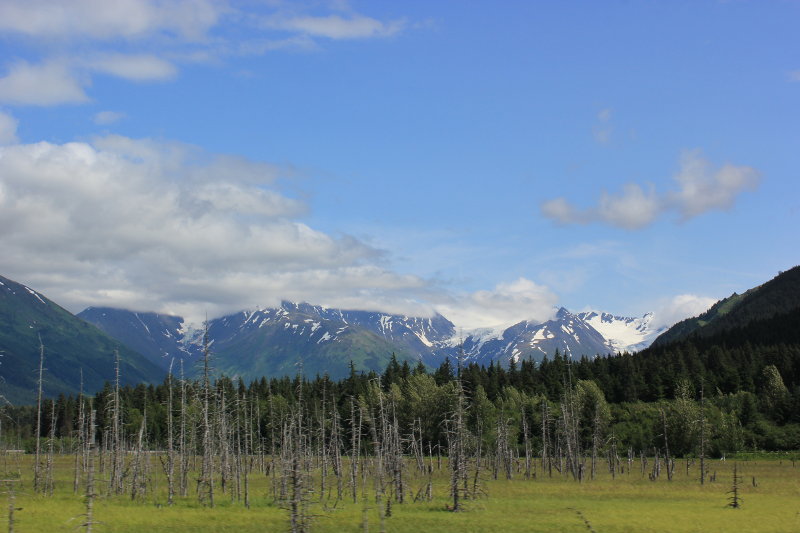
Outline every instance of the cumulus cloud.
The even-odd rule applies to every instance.
[[[51,60],[41,64],[33,65],[24,61],[17,62],[10,67],[7,74],[0,78],[0,102],[17,105],[35,105],[48,106],[62,104],[86,103],[90,100],[84,91],[83,85],[67,62],[60,60]]]
[[[17,136],[16,134],[18,122],[15,118],[8,114],[0,112],[0,146],[7,144],[12,144],[17,142]]]
[[[703,158],[699,150],[685,152],[681,158],[681,168],[679,172],[674,178],[680,189],[671,193],[668,198],[668,203],[678,209],[684,219],[689,219],[710,210],[725,210],[731,208],[738,194],[746,190],[753,190],[758,186],[760,179],[759,173],[754,169],[750,167],[726,164],[716,171],[712,170],[709,162]]]
[[[543,322],[553,317],[558,298],[548,287],[537,284],[525,278],[520,278],[513,282],[499,284],[492,290],[482,290],[454,297],[452,301],[438,305],[436,309],[458,326],[468,330],[483,327],[503,328],[525,320],[537,322]]]
[[[711,307],[717,300],[713,298],[690,294],[682,294],[669,299],[660,301],[654,312],[653,326],[658,327],[669,327],[684,319],[700,315]]]
[[[626,184],[620,194],[613,194],[603,191],[596,207],[580,209],[561,197],[543,202],[540,206],[541,214],[561,225],[576,224],[603,223],[630,230],[642,228],[651,224],[661,215],[672,212],[679,214],[681,220],[685,221],[709,211],[730,209],[741,192],[755,189],[760,181],[760,173],[752,167],[726,164],[715,171],[699,150],[683,152],[680,161],[680,170],[672,177],[676,187],[660,195],[651,184],[645,188],[635,183]]]
[[[306,206],[277,189],[276,178],[280,170],[266,164],[209,154],[187,145],[109,136],[87,143],[50,144],[45,142],[0,147],[0,247],[0,272],[30,284],[75,311],[91,304],[182,313],[197,318],[252,306],[275,304],[284,298],[369,308],[393,305],[393,309],[407,311],[414,309],[413,295],[425,293],[428,283],[415,276],[400,275],[379,266],[383,253],[349,236],[334,237],[316,230],[296,219]]]

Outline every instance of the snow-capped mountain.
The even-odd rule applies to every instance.
[[[365,311],[334,309],[303,303],[282,302],[281,307],[245,311],[210,321],[209,334],[218,344],[230,341],[233,337],[251,334],[270,325],[278,323],[298,337],[306,337],[320,345],[338,341],[341,335],[349,332],[365,330],[375,334],[402,351],[412,354],[418,358],[423,357],[433,350],[447,346],[447,340],[453,337],[455,327],[450,321],[438,314],[429,318],[412,317]]]
[[[405,361],[412,365],[423,359],[430,364],[438,364],[439,358],[431,358],[432,351],[448,346],[446,341],[453,336],[454,325],[439,314],[429,318],[401,316],[370,312],[333,309],[302,303],[283,302],[281,307],[243,311],[208,321],[208,335],[216,369],[228,375],[252,379],[264,376],[295,374],[300,367],[307,374],[326,373],[337,379],[346,376],[351,360],[359,370],[382,372],[393,353],[401,363]],[[132,346],[166,368],[174,358],[196,360],[202,352],[204,328],[186,324],[181,317],[166,317],[153,313],[142,313],[104,308],[89,308],[80,314],[82,318],[93,323],[111,335]],[[191,364],[186,367],[189,375],[194,368]]]
[[[613,352],[613,348],[601,334],[581,319],[564,308],[560,308],[554,319],[541,323],[522,321],[506,329],[499,334],[483,330],[476,332],[464,339],[463,348],[466,358],[485,365],[492,361],[498,361],[506,364],[511,360],[531,359],[540,362],[545,356],[552,357],[556,350],[563,354],[569,354],[573,357],[603,355]]]
[[[580,313],[576,316],[591,326],[603,336],[610,344],[615,352],[632,352],[639,351],[647,347],[662,333],[666,330],[666,325],[659,328],[652,325],[654,314],[649,313],[637,318],[615,316],[609,313],[592,311]]]
[[[506,365],[511,361],[528,360],[539,361],[558,352],[574,357],[602,355],[645,347],[660,332],[649,327],[652,315],[636,318],[616,317],[606,313],[572,313],[561,307],[552,320],[542,323],[523,321],[504,329],[484,329],[458,334],[453,323],[439,314],[429,318],[413,317],[366,311],[334,309],[302,303],[283,302],[280,307],[243,311],[209,321],[208,333],[216,368],[230,376],[240,376],[248,379],[296,373],[301,366],[306,374],[327,373],[336,378],[345,376],[352,360],[360,370],[382,371],[393,353],[402,362],[413,364],[420,360],[434,368],[446,358],[464,357],[465,361],[487,365],[493,361]],[[78,315],[166,368],[175,358],[196,359],[202,352],[203,328],[191,327],[178,317],[103,308],[90,308]]]

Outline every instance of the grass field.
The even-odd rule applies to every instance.
[[[433,531],[466,533],[484,531],[523,532],[554,531],[611,533],[630,532],[800,532],[800,464],[774,459],[738,460],[743,506],[735,510],[727,506],[733,473],[733,461],[710,461],[709,472],[716,472],[716,481],[700,486],[695,464],[687,477],[684,462],[679,462],[672,482],[664,474],[655,482],[642,475],[637,461],[632,470],[613,479],[606,469],[594,479],[578,483],[567,476],[539,476],[535,479],[486,479],[483,483],[487,496],[468,502],[467,510],[456,514],[446,510],[448,473],[445,465],[434,477],[434,501],[392,505],[392,515],[385,519],[385,531],[417,533]],[[98,496],[95,506],[96,531],[121,532],[279,532],[288,530],[288,512],[272,501],[270,480],[262,474],[253,473],[250,485],[251,509],[217,489],[215,508],[202,507],[192,493],[186,498],[179,498],[171,508],[166,505],[166,485],[158,459],[151,459],[151,484],[144,500],[134,501],[128,496],[105,496],[102,480],[104,475],[98,472]],[[55,464],[55,493],[50,497],[32,494],[32,457],[8,455],[0,458],[0,467],[10,474],[22,474],[15,484],[15,529],[17,533],[71,531],[80,530],[85,508],[83,494],[73,495],[71,456],[58,457]],[[362,531],[365,515],[370,531],[380,531],[379,513],[373,501],[355,503],[347,497],[333,509],[334,500],[321,504],[317,495],[310,511],[315,515],[312,532]],[[416,492],[425,481],[412,479],[408,487]],[[0,500],[5,525],[9,506]]]

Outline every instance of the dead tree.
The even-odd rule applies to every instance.
[[[732,486],[729,492],[730,496],[728,506],[732,508],[736,509],[740,508],[742,501],[739,492],[742,479],[738,472],[738,465],[734,462],[733,475]]]
[[[523,405],[521,409],[521,420],[523,435],[523,439],[525,451],[525,467],[524,474],[526,479],[530,479],[532,474],[532,455],[530,439],[525,407]]]
[[[122,438],[122,420],[120,400],[120,363],[119,352],[115,349],[115,376],[114,387],[112,393],[112,398],[110,403],[112,423],[110,439],[111,451],[111,474],[108,489],[108,493],[121,494],[123,490],[124,462],[124,454]]]
[[[34,472],[33,488],[36,493],[40,492],[42,488],[41,457],[41,427],[42,405],[43,383],[44,345],[39,334],[40,348],[40,354],[37,385],[37,411],[35,435],[35,449]]]
[[[211,400],[210,365],[210,348],[208,330],[208,324],[206,320],[203,341],[203,366],[202,399],[202,457],[201,470],[197,485],[198,498],[201,504],[214,508],[214,451],[210,407]]]
[[[85,502],[86,510],[85,517],[85,521],[82,525],[87,533],[91,533],[93,527],[96,523],[94,520],[94,501],[96,498],[94,474],[95,476],[95,440],[96,418],[96,411],[91,409],[90,414],[87,444],[88,460],[86,481]]]
[[[331,418],[332,422],[330,436],[329,449],[329,453],[332,459],[332,465],[337,481],[337,493],[336,502],[342,501],[344,488],[343,479],[344,473],[342,459],[342,432],[340,418],[335,402],[331,403]]]
[[[575,481],[582,481],[583,477],[583,463],[581,459],[579,432],[579,426],[574,407],[574,399],[568,391],[563,398],[561,403],[562,419],[562,431],[566,452],[567,465]]]
[[[447,426],[448,445],[450,474],[450,495],[452,499],[452,506],[450,510],[454,512],[462,511],[464,507],[463,500],[469,496],[465,489],[468,478],[466,445],[468,437],[465,418],[466,400],[460,377],[455,384],[455,407]]]
[[[82,459],[85,455],[86,440],[86,424],[84,408],[83,385],[83,372],[80,368],[80,385],[78,399],[77,430],[77,441],[75,445],[74,471],[73,488],[73,493],[77,494],[79,489],[81,477],[81,472],[85,471],[86,465],[84,461],[82,465]]]
[[[51,407],[50,428],[48,433],[47,448],[47,454],[45,474],[44,489],[45,494],[52,497],[54,490],[54,477],[53,472],[56,423],[57,414],[56,413],[55,400],[51,400]]]
[[[147,474],[144,459],[145,452],[144,445],[144,435],[146,424],[146,410],[143,415],[138,433],[137,442],[131,467],[131,499],[143,498],[146,494],[147,482]]]
[[[700,483],[702,486],[705,482],[706,473],[705,462],[706,433],[705,410],[704,391],[701,385],[700,398],[700,451],[699,455],[700,463]]]
[[[541,429],[542,451],[542,464],[541,462],[542,471],[547,470],[549,477],[552,477],[552,459],[550,456],[548,445],[550,440],[549,423],[549,415],[548,402],[546,398],[542,398],[542,425]]]
[[[501,416],[497,418],[496,429],[495,457],[493,475],[496,480],[498,476],[498,471],[502,469],[506,479],[512,479],[513,475],[513,458],[509,435],[509,421],[505,417]]]
[[[168,390],[167,399],[167,451],[166,458],[162,458],[162,464],[167,480],[167,504],[171,506],[174,502],[175,490],[174,476],[175,468],[175,456],[173,418],[173,376],[172,371],[173,360],[170,364],[167,376],[167,386]]]
[[[363,412],[359,407],[359,418],[356,420],[355,411],[355,401],[352,396],[350,399],[350,406],[351,416],[350,420],[351,426],[351,456],[350,460],[351,480],[353,503],[357,503],[359,475],[359,464],[360,452]]]
[[[667,426],[666,417],[664,410],[660,409],[661,418],[662,418],[663,433],[665,449],[665,460],[667,472],[668,481],[672,481],[674,465],[674,463],[670,455],[669,446]]]
[[[4,480],[6,484],[8,501],[8,533],[14,533],[15,529],[15,521],[14,514],[16,510],[16,502],[15,504],[16,490],[13,484],[19,480],[8,479]]]
[[[288,489],[283,503],[289,512],[290,532],[295,533],[305,533],[310,531],[311,515],[309,511],[310,499],[312,488],[308,465],[310,444],[308,440],[307,430],[304,418],[304,408],[302,390],[302,380],[299,379],[297,404],[293,407],[288,421],[284,426],[281,445],[282,476]]]

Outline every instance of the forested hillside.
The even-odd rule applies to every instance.
[[[494,447],[499,434],[508,431],[513,443],[522,447],[524,439],[543,450],[557,446],[570,416],[579,416],[571,422],[580,428],[580,446],[586,450],[600,434],[622,449],[666,449],[665,434],[672,454],[698,454],[698,432],[708,432],[707,450],[719,454],[746,449],[800,449],[800,310],[784,304],[784,300],[795,301],[797,268],[747,294],[717,322],[726,326],[716,334],[695,334],[639,352],[573,360],[558,352],[538,364],[530,360],[512,361],[508,367],[493,363],[486,366],[447,359],[435,370],[392,357],[384,373],[358,371],[351,362],[349,376],[335,381],[325,374],[310,380],[302,376],[265,377],[249,382],[221,377],[212,388],[218,416],[223,417],[234,401],[252,404],[261,440],[276,438],[270,432],[288,410],[301,404],[311,417],[324,417],[338,411],[344,431],[353,422],[344,416],[356,404],[370,411],[386,400],[394,406],[401,434],[417,433],[426,446],[445,446],[445,423],[452,415],[459,390],[463,390],[470,431]],[[128,385],[120,389],[122,420],[129,433],[138,430],[146,412],[148,441],[155,447],[165,444],[168,398],[179,398],[191,408],[177,412],[173,399],[172,415],[185,417],[189,427],[196,427],[203,382],[171,376],[160,385]],[[55,437],[70,438],[77,429],[81,402],[74,396],[60,395],[55,405]],[[13,422],[7,431],[23,445],[32,437],[34,411],[33,407],[7,407],[7,414]],[[110,424],[107,406],[114,393],[110,384],[91,398],[101,428]],[[540,428],[524,438],[525,428]],[[213,361],[211,346],[204,347]]]
[[[123,383],[154,382],[160,381],[164,374],[162,370],[142,356],[83,320],[79,319],[41,294],[26,286],[0,276],[0,395],[12,403],[30,403],[35,402],[40,355],[43,350],[47,394],[78,394],[82,384],[86,391],[98,391],[105,381],[114,377],[114,353],[119,353]]]

